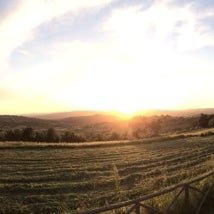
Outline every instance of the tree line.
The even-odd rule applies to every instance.
[[[5,131],[1,133],[0,138],[1,141],[22,141],[41,142],[83,142],[87,140],[83,137],[75,134],[73,132],[65,131],[63,134],[59,135],[54,128],[50,128],[46,130],[42,130],[40,131],[32,129],[34,128],[28,127],[26,127],[22,129],[10,129]]]
[[[202,128],[209,128],[214,127],[214,114],[209,115],[205,114],[201,114],[199,118],[199,127]]]
[[[9,129],[7,130],[0,130],[0,141],[20,141],[43,142],[74,142],[97,141],[109,141],[134,139],[138,139],[142,138],[147,137],[157,136],[163,133],[175,131],[186,131],[201,128],[205,128],[214,127],[214,114],[210,115],[202,114],[198,117],[194,118],[174,117],[167,115],[149,117],[139,116],[134,118],[129,122],[129,126],[130,130],[125,130],[121,131],[116,129],[112,130],[96,131],[87,132],[82,130],[83,135],[79,135],[71,131],[57,131],[53,128],[49,128],[45,130],[34,129],[31,127]]]

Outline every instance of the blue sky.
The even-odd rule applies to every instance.
[[[213,62],[214,48],[214,3],[210,0],[181,1],[171,0],[159,0],[153,1],[145,0],[93,0],[89,1],[83,0],[12,0],[0,1],[0,66],[0,114],[14,114],[63,111],[87,109],[114,110],[125,112],[132,112],[136,110],[147,108],[159,108],[170,109],[214,107],[214,86],[212,82],[214,78],[214,66]]]

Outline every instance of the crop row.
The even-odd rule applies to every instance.
[[[214,150],[213,138],[191,138],[144,144],[137,143],[112,146],[96,147],[73,147],[69,148],[69,146],[56,148],[46,147],[38,149],[34,146],[21,150],[16,147],[8,149],[7,146],[1,146],[0,153],[0,169],[1,173],[0,182],[0,193],[1,191],[0,203],[4,208],[7,203],[17,203],[22,206],[25,212],[34,210],[36,206],[40,209],[44,207],[74,210],[78,208],[82,209],[89,208],[132,198],[182,181],[206,172],[210,170],[212,166],[208,162],[213,158]]]

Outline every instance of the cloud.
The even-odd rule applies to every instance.
[[[66,0],[55,0],[51,1],[41,0],[31,0],[27,1],[23,0],[19,0],[16,7],[13,8],[3,19],[0,24],[0,44],[1,48],[0,53],[0,64],[3,65],[2,70],[6,70],[9,66],[7,61],[9,56],[14,50],[25,42],[34,38],[34,31],[38,26],[55,18],[62,16],[67,13],[71,13],[71,16],[76,15],[82,11],[91,9],[99,7],[111,2],[111,0],[97,0],[87,1],[81,0],[77,1],[73,0],[68,1]]]
[[[207,46],[213,46],[213,29],[207,22],[207,18],[213,18],[212,8],[197,12],[194,1],[187,1],[183,4],[172,1],[155,1],[151,4],[142,5],[142,1],[136,0],[133,7],[130,3],[124,4],[112,4],[102,17],[98,15],[91,16],[90,25],[95,28],[92,34],[99,32],[101,36],[97,39],[88,40],[78,36],[67,39],[62,39],[61,35],[57,34],[58,29],[52,29],[54,36],[54,42],[49,42],[49,38],[42,29],[56,26],[51,23],[65,23],[75,22],[81,13],[99,8],[111,2],[111,0],[77,1],[58,0],[52,1],[32,0],[26,1],[20,0],[16,8],[8,13],[0,24],[0,47],[0,63],[6,67],[6,63],[13,63],[8,65],[8,72],[1,79],[1,85],[6,91],[2,91],[2,96],[8,97],[7,91],[18,94],[10,104],[10,106],[18,106],[19,111],[38,111],[38,102],[41,109],[55,111],[60,109],[60,105],[71,107],[112,108],[114,103],[119,106],[127,104],[127,99],[131,103],[146,102],[156,106],[167,103],[168,98],[175,102],[175,106],[182,99],[185,93],[187,97],[201,90],[197,89],[204,72],[211,73],[205,77],[212,80],[213,63],[208,64],[205,60],[200,59],[190,54]],[[79,28],[86,38],[90,35],[82,24]],[[91,12],[82,17],[82,23],[93,13]],[[69,33],[75,33],[75,27],[78,27],[80,22],[77,22]],[[42,34],[43,38],[37,38],[38,32]],[[194,83],[188,86],[194,76]],[[9,56],[15,60],[8,61]],[[163,94],[168,95],[163,98]],[[98,19],[93,21],[94,17]]]
[[[192,8],[192,4],[187,4],[183,7],[179,6],[173,6],[165,1],[157,1],[154,4],[142,9],[141,5],[113,9],[109,17],[101,24],[103,33],[103,40],[86,42],[78,40],[74,41],[58,41],[45,47],[49,55],[49,61],[38,63],[33,68],[23,69],[12,77],[8,78],[8,84],[14,91],[18,87],[20,94],[25,94],[27,90],[29,97],[38,95],[47,96],[49,100],[56,100],[64,102],[77,102],[85,99],[86,87],[88,93],[95,96],[94,100],[98,99],[96,96],[96,88],[103,92],[98,95],[109,96],[109,83],[115,91],[115,97],[117,97],[125,91],[131,96],[138,91],[151,88],[150,82],[156,82],[159,77],[166,86],[169,79],[178,87],[176,80],[189,75],[188,80],[190,80],[191,76],[201,72],[205,67],[208,71],[213,68],[206,66],[204,63],[184,53],[212,44],[212,32],[204,26],[199,23],[200,18],[206,16],[203,14],[195,14]],[[129,93],[126,89],[130,81],[136,83]],[[14,86],[9,82],[17,82],[18,86]],[[118,82],[120,82],[120,88],[118,88]],[[140,89],[142,82],[144,86]],[[69,96],[71,101],[67,100]]]
[[[146,45],[149,41],[150,46],[159,44],[164,42],[164,44],[169,43],[173,41],[177,49],[181,51],[196,49],[208,45],[214,45],[213,29],[208,28],[208,26],[201,24],[200,20],[206,17],[214,17],[214,10],[196,12],[194,11],[195,5],[191,2],[187,4],[177,6],[173,6],[166,1],[157,1],[148,8],[144,10],[141,9],[141,6],[130,7],[119,9],[115,9],[112,14],[110,18],[105,22],[104,28],[113,34],[125,43],[129,44],[131,41],[136,43]]]
[[[106,20],[103,25],[103,30],[105,31],[109,38],[113,40],[115,44],[114,51],[120,50],[120,54],[124,56],[126,55],[128,59],[133,59],[133,62],[138,63],[139,67],[143,67],[150,72],[157,73],[173,71],[176,73],[194,72],[200,70],[196,67],[201,63],[188,53],[196,52],[202,48],[212,46],[214,45],[214,34],[213,29],[207,23],[202,21],[205,17],[214,17],[213,9],[202,11],[195,11],[195,4],[191,1],[184,4],[172,4],[173,1],[156,1],[148,7],[145,8],[141,5],[118,8],[114,9],[111,14]]]

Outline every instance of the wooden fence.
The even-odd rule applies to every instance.
[[[76,213],[79,214],[98,214],[106,212],[110,213],[114,211],[115,210],[120,209],[120,213],[129,214],[133,213],[138,214],[142,213],[141,212],[142,208],[152,211],[152,213],[157,213],[166,214],[173,213],[170,210],[175,203],[178,198],[181,194],[182,193],[184,193],[184,209],[181,213],[189,213],[190,201],[190,190],[196,191],[202,195],[201,199],[197,205],[195,209],[194,214],[199,214],[204,203],[207,199],[212,200],[214,204],[214,197],[209,194],[212,189],[213,184],[210,185],[208,189],[204,192],[196,187],[192,186],[192,184],[199,182],[205,179],[214,174],[214,171],[210,171],[212,172],[207,173],[202,176],[197,177],[187,182],[184,182],[170,187],[160,191],[145,195],[136,199],[131,200],[102,207],[91,210],[79,212]],[[150,199],[172,192],[178,190],[176,194],[168,204],[164,210],[160,211],[149,205],[146,205],[145,202]]]

